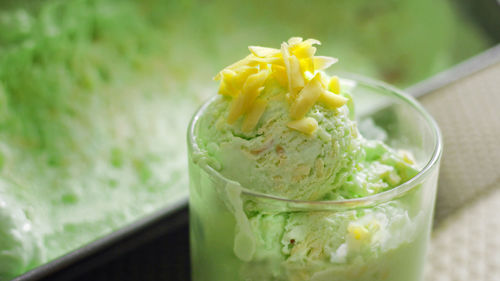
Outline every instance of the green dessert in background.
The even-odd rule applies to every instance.
[[[183,139],[178,137],[185,130],[190,114],[199,102],[196,96],[183,96],[185,89],[177,81],[183,75],[167,67],[159,60],[168,48],[168,40],[140,14],[135,5],[129,2],[117,4],[112,1],[50,1],[33,11],[20,9],[0,13],[1,30],[0,79],[0,280],[7,280],[26,271],[56,258],[186,196],[185,147]]]
[[[257,38],[260,43],[273,43],[275,38],[300,33],[328,39],[326,53],[339,54],[344,60],[339,69],[354,70],[402,85],[413,83],[486,48],[488,41],[473,27],[462,22],[443,1],[381,1],[368,4],[364,1],[324,1],[313,7],[302,1],[247,2],[223,1],[170,1],[60,0],[26,1],[8,0],[0,2],[0,280],[9,279],[76,249],[186,195],[185,146],[182,136],[191,113],[214,88],[209,78],[216,70],[241,55],[241,50]],[[373,190],[390,188],[373,179]],[[306,8],[311,9],[307,20],[297,20]],[[349,164],[335,161],[328,169],[336,169]],[[350,197],[349,190],[339,196]]]

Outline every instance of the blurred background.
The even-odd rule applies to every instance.
[[[117,64],[104,60],[105,52],[114,53],[137,68],[145,58],[170,66],[167,74],[184,81],[212,84],[209,80],[217,70],[247,53],[247,45],[274,46],[292,36],[318,38],[325,46],[320,52],[341,58],[336,69],[350,71],[376,77],[399,86],[407,86],[428,77],[492,46],[500,40],[498,5],[494,0],[437,0],[404,1],[390,0],[361,1],[357,0],[315,1],[311,3],[297,0],[287,1],[236,1],[214,0],[197,1],[193,0],[171,1],[154,0],[134,1],[93,0],[59,1],[50,0],[24,1],[4,0],[2,6],[0,41],[3,51],[26,48],[36,49],[45,59],[32,61],[34,65],[42,64],[50,58],[53,64],[68,58],[42,47],[58,45],[58,52],[77,46],[84,51],[73,56],[91,54],[91,58],[100,57],[100,72]],[[83,72],[82,68],[74,68],[73,72]]]
[[[267,1],[191,0],[174,1],[162,0],[1,0],[0,5],[0,180],[0,193],[13,197],[13,206],[23,211],[33,222],[51,228],[38,241],[37,247],[50,249],[18,273],[34,268],[114,231],[185,197],[187,185],[184,136],[189,118],[202,101],[215,93],[216,85],[211,79],[221,68],[248,54],[247,45],[276,46],[293,35],[322,41],[319,53],[341,59],[333,68],[334,72],[349,71],[379,79],[404,89],[497,45],[500,41],[500,6],[496,0],[370,0]],[[154,243],[107,265],[108,269],[88,276],[104,276],[100,280],[113,280],[113,276],[121,276],[119,280],[134,280],[133,276],[168,278],[185,281],[188,268],[186,227],[177,235]],[[162,260],[169,265],[162,270],[149,267],[136,269],[138,254],[150,265]],[[123,268],[132,270],[125,275]]]

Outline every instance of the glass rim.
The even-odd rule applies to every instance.
[[[442,154],[442,138],[440,130],[435,120],[422,106],[415,98],[407,94],[403,91],[387,83],[377,80],[365,77],[361,75],[341,72],[338,78],[351,80],[368,86],[373,88],[385,90],[392,97],[404,102],[412,107],[421,115],[432,130],[433,138],[435,141],[433,152],[429,160],[417,174],[407,181],[383,192],[363,197],[338,200],[303,200],[291,199],[274,195],[253,191],[243,186],[238,182],[230,179],[226,177],[209,165],[207,161],[196,163],[209,174],[227,183],[231,183],[241,188],[242,194],[262,199],[285,203],[323,207],[330,206],[343,208],[352,206],[357,207],[363,207],[383,203],[399,197],[415,188],[431,171],[438,164]],[[202,104],[195,113],[190,122],[188,128],[187,140],[188,144],[188,153],[201,153],[202,151],[198,145],[194,131],[197,123],[200,117],[211,103],[219,97],[219,95],[215,95]]]

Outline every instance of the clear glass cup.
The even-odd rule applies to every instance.
[[[421,169],[415,177],[391,190],[368,197],[339,201],[297,201],[253,192],[233,181],[224,177],[211,167],[210,161],[204,157],[197,144],[197,121],[213,99],[200,108],[193,118],[188,130],[190,190],[190,233],[192,272],[192,281],[263,281],[267,280],[360,281],[422,281],[424,262],[431,229],[442,146],[440,132],[434,120],[416,101],[399,90],[383,83],[347,74],[348,79],[342,81],[355,84],[351,92],[356,106],[356,112],[361,132],[368,137],[376,137],[378,132],[369,131],[363,132],[364,122],[373,122],[385,131],[386,143],[395,148],[411,151]]]

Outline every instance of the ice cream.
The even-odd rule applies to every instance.
[[[191,178],[191,236],[194,280],[265,280],[414,281],[420,280],[432,211],[432,194],[424,204],[423,196],[435,192],[435,183],[425,192],[419,185],[401,198],[369,207],[348,207],[357,203],[342,200],[363,198],[391,190],[416,176],[420,168],[410,151],[392,148],[383,142],[389,136],[370,121],[363,125],[380,139],[366,139],[359,131],[354,116],[355,105],[350,93],[356,86],[354,81],[327,75],[324,70],[338,60],[332,57],[316,56],[317,40],[293,37],[276,49],[263,47],[250,46],[248,56],[222,70],[214,79],[220,81],[219,96],[207,103],[193,121],[190,139],[195,142],[190,162]],[[335,209],[327,209],[329,202],[346,202]],[[206,171],[205,165],[224,178],[223,180]]]
[[[215,168],[223,175],[238,182],[247,189],[290,199],[308,200],[354,198],[382,192],[401,183],[416,174],[414,163],[404,152],[398,153],[380,142],[366,140],[360,134],[352,117],[353,108],[346,105],[350,99],[349,93],[341,89],[338,77],[330,77],[322,71],[337,61],[332,57],[315,56],[317,41],[309,39],[304,41],[300,38],[292,38],[279,49],[250,47],[251,55],[223,70],[215,78],[221,81],[219,92],[222,96],[211,104],[204,116],[200,119],[199,144],[204,147]]]

